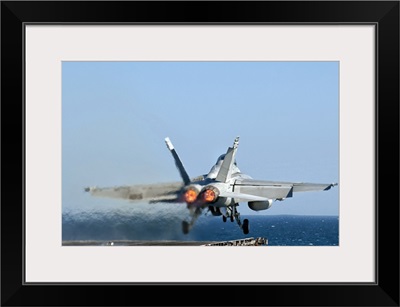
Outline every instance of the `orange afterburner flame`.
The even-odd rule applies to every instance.
[[[203,192],[203,199],[207,202],[211,202],[215,201],[216,197],[216,195],[214,191],[210,189],[208,189]]]
[[[193,189],[189,189],[185,192],[184,197],[185,201],[188,203],[192,203],[196,200],[198,193]]]

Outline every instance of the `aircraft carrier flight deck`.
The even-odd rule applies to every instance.
[[[64,241],[62,243],[63,246],[264,246],[268,245],[268,240],[262,237],[256,238],[250,237],[252,238],[247,238],[234,240],[224,241],[186,241],[164,240],[157,241],[149,240],[118,240],[112,241],[90,240]]]

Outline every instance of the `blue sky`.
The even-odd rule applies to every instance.
[[[173,160],[164,142],[165,137],[170,137],[191,178],[208,172],[220,154],[225,153],[237,135],[241,138],[236,158],[239,169],[255,179],[324,183],[339,182],[339,87],[339,62],[62,62],[62,202],[63,210],[89,210],[133,207],[150,208],[148,204],[138,204],[117,200],[95,198],[83,192],[85,186],[110,186],[159,182],[181,181]],[[339,215],[339,187],[329,191],[298,193],[282,202],[275,202],[270,209],[258,212],[251,211],[246,204],[239,204],[240,214],[264,214]],[[180,214],[185,205],[175,204],[167,208]]]

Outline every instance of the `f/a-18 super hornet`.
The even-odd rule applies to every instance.
[[[235,220],[245,235],[249,233],[249,222],[247,218],[241,221],[240,214],[237,209],[239,203],[247,203],[249,208],[255,211],[270,209],[274,201],[281,201],[298,192],[315,191],[327,191],[338,183],[311,183],[256,180],[240,171],[236,162],[235,157],[239,142],[239,136],[234,141],[233,146],[228,148],[226,153],[219,156],[216,163],[207,174],[201,175],[194,178],[190,178],[173,145],[167,136],[165,142],[173,157],[183,182],[178,182],[138,185],[109,187],[107,188],[89,187],[84,190],[94,196],[117,198],[133,201],[147,201],[151,203],[165,202],[170,203],[185,203],[190,213],[190,221],[182,221],[182,230],[186,235],[193,226],[197,218],[206,210],[214,216],[221,216],[225,223],[228,219],[232,222]]]

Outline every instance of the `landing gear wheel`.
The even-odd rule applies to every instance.
[[[222,218],[224,223],[225,222],[227,221],[227,217],[223,215]]]
[[[183,221],[182,224],[182,230],[184,234],[188,234],[189,232],[190,225],[187,221]]]
[[[232,214],[230,217],[230,221],[233,222],[234,220],[234,216]]]
[[[249,232],[249,223],[248,219],[244,219],[243,221],[242,228],[244,234],[248,234]]]

